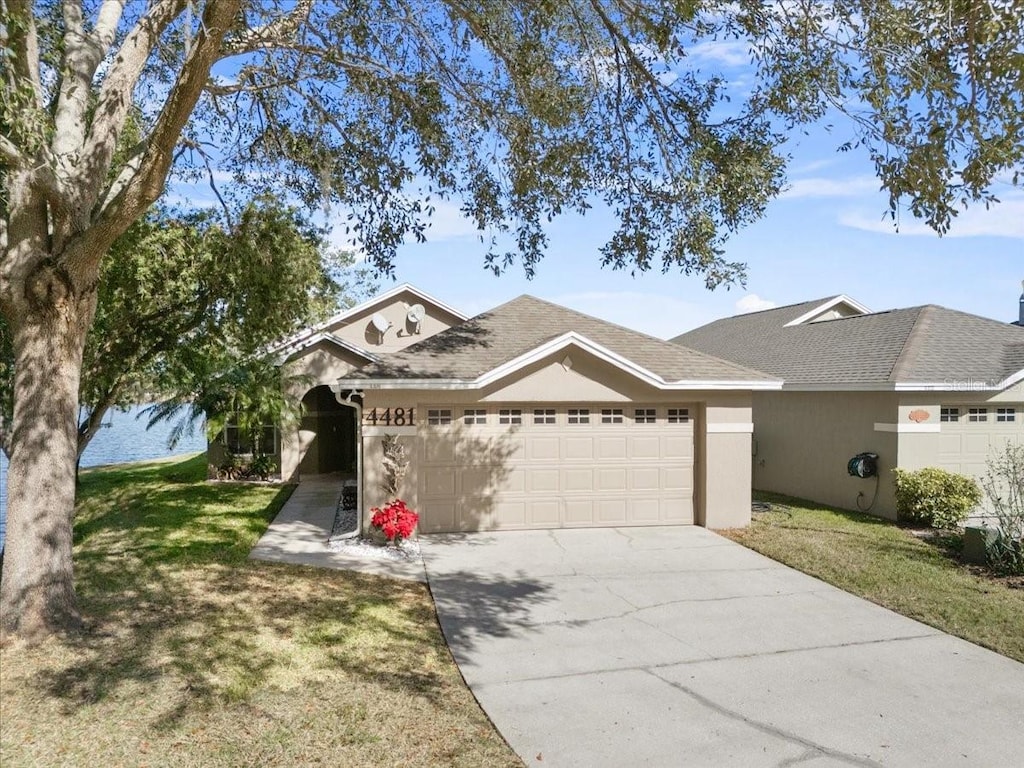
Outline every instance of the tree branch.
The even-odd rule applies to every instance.
[[[149,137],[139,164],[139,170],[107,204],[97,217],[93,231],[103,233],[98,251],[102,253],[161,194],[173,157],[174,148],[208,81],[211,68],[219,57],[224,36],[239,12],[242,0],[210,0],[205,8],[199,31],[182,64]],[[181,0],[166,0],[179,8]],[[92,128],[95,134],[100,123],[98,119]]]
[[[221,56],[232,56],[264,49],[278,47],[293,42],[299,29],[309,16],[315,0],[297,0],[294,9],[286,15],[261,27],[247,30],[241,34],[224,40],[221,46]]]

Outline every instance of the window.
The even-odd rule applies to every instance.
[[[481,425],[487,423],[487,411],[484,409],[465,409],[463,415],[463,424],[470,425],[476,424]]]
[[[623,423],[624,419],[623,414],[623,410],[620,408],[609,408],[601,410],[601,423],[606,424],[612,424]]]
[[[499,409],[499,424],[521,425],[523,422],[521,409]]]
[[[452,411],[449,409],[428,409],[427,414],[427,423],[432,426],[449,425],[452,423]]]
[[[988,422],[988,408],[970,408],[968,412],[968,422]]]
[[[1016,409],[1012,407],[1005,408],[996,408],[996,421],[1006,423],[1015,422]]]
[[[959,422],[960,418],[960,409],[953,407],[942,407],[940,410],[940,422],[947,422],[952,423]]]
[[[589,409],[568,409],[567,423],[572,425],[581,424],[590,424],[590,413]]]
[[[556,424],[556,411],[553,409],[534,409],[533,414],[533,424],[546,424],[551,425]]]
[[[684,408],[669,408],[667,411],[667,423],[674,424],[688,423],[690,419],[688,409]]]
[[[656,423],[656,409],[650,408],[639,408],[634,410],[634,419],[635,423]]]
[[[228,421],[222,434],[224,444],[229,451],[234,454],[247,454],[260,453],[272,455],[277,453],[277,428],[272,425],[264,425],[257,436],[259,444],[254,447],[250,441],[250,435],[239,428],[233,419]]]

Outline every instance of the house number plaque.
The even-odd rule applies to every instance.
[[[363,426],[393,426],[397,427],[408,426],[415,426],[415,407],[390,407],[388,408],[371,408],[363,411]]]

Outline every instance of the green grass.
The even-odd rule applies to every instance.
[[[520,765],[466,689],[441,636],[426,586],[356,574],[248,561],[247,554],[290,492],[290,488],[205,483],[205,457],[182,461],[118,466],[83,473],[75,526],[76,585],[89,630],[78,638],[53,640],[34,648],[10,642],[0,649],[0,686],[3,716],[0,722],[0,762],[5,766],[353,766]]]
[[[1024,662],[1024,584],[1005,579],[989,578],[955,561],[955,542],[945,538],[927,543],[894,523],[867,515],[828,508],[800,500],[760,493],[758,499],[773,502],[773,511],[756,515],[750,528],[724,531],[724,535],[767,556],[904,615]]]

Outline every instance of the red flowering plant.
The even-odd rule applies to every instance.
[[[399,544],[401,540],[409,538],[415,529],[418,522],[418,514],[407,506],[403,500],[396,499],[382,508],[375,507],[371,508],[371,525],[382,532],[387,541]]]

